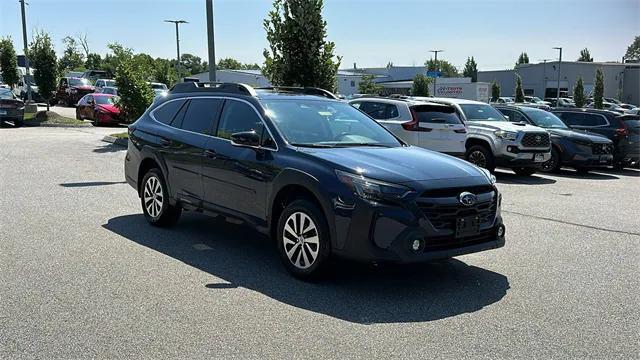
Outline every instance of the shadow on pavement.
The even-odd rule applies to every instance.
[[[107,153],[114,152],[125,151],[128,149],[127,148],[120,145],[118,145],[111,143],[107,143],[107,145],[104,145],[97,148],[93,150],[93,152],[98,153]]]
[[[618,177],[602,173],[601,169],[594,170],[589,172],[585,174],[581,174],[576,171],[570,170],[562,169],[558,172],[552,173],[547,173],[546,175],[554,177],[571,178],[577,179],[598,180],[614,180],[619,179]]]
[[[539,185],[552,184],[556,182],[556,180],[546,178],[538,176],[535,174],[531,176],[521,176],[513,173],[499,172],[494,172],[498,183],[506,184],[510,184],[535,185]]]
[[[245,226],[229,224],[220,218],[212,218],[187,212],[173,229],[159,229],[148,225],[142,215],[128,215],[110,219],[103,227],[129,240],[159,252],[222,279],[222,283],[202,284],[213,291],[241,287],[250,289],[289,305],[352,322],[364,324],[431,321],[477,311],[502,299],[509,288],[508,279],[503,275],[455,260],[442,261],[416,266],[378,266],[336,262],[324,282],[314,284],[302,282],[291,277],[284,269],[271,242],[268,238]]]
[[[120,184],[126,184],[126,182],[124,181],[111,182],[101,181],[96,181],[94,182],[89,182],[67,183],[61,183],[60,186],[64,187],[68,187],[72,188],[77,187],[85,187],[102,186]]]

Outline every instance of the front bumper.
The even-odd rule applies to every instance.
[[[544,162],[548,161],[551,157],[550,147],[537,148],[523,147],[519,140],[511,140],[497,139],[495,144],[496,148],[495,156],[496,166],[511,168],[517,167],[540,168]],[[536,156],[538,154],[542,154],[542,158],[540,155]]]
[[[22,121],[24,118],[24,109],[4,108],[0,108],[0,121]]]
[[[504,227],[500,212],[500,196],[496,191],[495,212],[488,221],[482,223],[478,234],[458,239],[451,231],[434,226],[415,202],[406,206],[373,205],[361,200],[356,201],[354,206],[334,201],[336,213],[335,219],[336,239],[333,250],[336,255],[357,261],[372,262],[414,263],[452,257],[501,247],[505,245]],[[421,245],[416,251],[412,246],[415,240],[419,240]],[[502,227],[502,236],[498,236],[498,231]]]

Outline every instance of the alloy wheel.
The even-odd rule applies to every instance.
[[[156,218],[160,216],[162,211],[163,203],[164,198],[163,197],[162,185],[157,177],[152,176],[148,178],[144,188],[144,205],[148,213],[151,217]]]
[[[317,227],[313,220],[309,216],[302,212],[295,212],[288,217],[285,223],[282,239],[286,256],[293,265],[300,269],[306,269],[313,265],[318,257],[320,246],[320,241]]]
[[[487,164],[487,160],[485,155],[480,151],[476,150],[469,154],[469,161],[475,165],[480,167],[485,168]]]

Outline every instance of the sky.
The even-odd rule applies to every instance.
[[[557,59],[556,46],[563,47],[563,60],[576,60],[581,49],[588,48],[595,61],[620,61],[627,47],[640,32],[640,0],[448,0],[444,1],[410,0],[325,0],[323,15],[327,23],[328,40],[336,42],[336,54],[342,56],[342,68],[385,66],[389,61],[397,65],[422,65],[431,55],[428,50],[437,49],[445,50],[438,56],[461,68],[468,56],[474,56],[481,71],[512,68],[519,54],[526,50],[532,63],[542,59]],[[29,40],[36,29],[48,32],[53,38],[58,54],[63,52],[62,37],[86,33],[92,53],[107,54],[107,43],[115,42],[155,57],[176,58],[175,25],[162,22],[166,19],[183,19],[190,22],[180,27],[181,52],[194,54],[206,60],[207,44],[205,0],[27,0],[27,28]],[[263,49],[267,47],[263,21],[272,6],[272,0],[214,0],[216,58],[231,57],[247,63],[263,63]],[[0,0],[0,36],[11,36],[17,49],[23,47],[19,0]]]

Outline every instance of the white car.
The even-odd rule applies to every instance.
[[[460,157],[464,157],[467,131],[466,127],[458,116],[454,107],[417,100],[368,97],[364,97],[348,102],[374,119],[408,144]]]
[[[116,83],[115,80],[109,79],[97,79],[94,86],[95,88],[95,92],[100,93],[104,87],[116,87]]]

